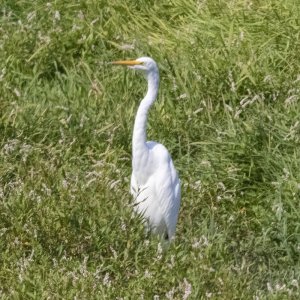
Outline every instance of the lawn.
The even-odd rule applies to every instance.
[[[300,7],[297,0],[220,0],[120,1],[90,0],[50,1],[2,0],[0,6],[0,279],[0,299],[7,299],[300,299]],[[131,168],[131,138],[135,114],[146,89],[146,81],[134,71],[110,65],[111,60],[133,59],[149,55],[159,64],[161,79],[159,96],[151,110],[148,122],[148,138],[162,143],[169,149],[182,182],[182,200],[175,242],[164,252],[157,238],[145,236],[142,220],[132,214],[131,196],[129,192]]]

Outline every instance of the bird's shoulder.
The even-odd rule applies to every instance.
[[[152,141],[148,141],[147,144],[148,149],[149,149],[151,154],[153,154],[156,158],[157,159],[169,161],[171,158],[171,157],[168,151],[165,146],[159,143]]]

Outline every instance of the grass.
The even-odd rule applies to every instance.
[[[0,30],[0,264],[0,299],[299,299],[300,295],[300,137],[300,60],[300,9],[296,0],[241,1],[198,1],[184,0],[160,1],[79,1],[3,1],[1,5]],[[145,237],[141,220],[133,216],[130,205],[129,182],[131,170],[131,136],[135,112],[146,88],[145,81],[131,71],[110,66],[105,62],[125,58],[135,58],[147,55],[158,61],[161,72],[161,91],[149,117],[148,137],[162,143],[170,150],[182,182],[182,202],[175,243],[163,254],[155,236],[149,240]]]

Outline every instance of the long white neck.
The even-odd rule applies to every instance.
[[[146,144],[146,138],[147,120],[148,112],[150,108],[154,102],[156,98],[158,93],[159,83],[159,75],[158,71],[154,71],[147,74],[148,87],[147,94],[141,102],[136,115],[134,126],[132,142],[133,162],[136,156],[141,156],[138,154],[143,153],[148,151]]]

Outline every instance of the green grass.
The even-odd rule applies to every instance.
[[[300,7],[298,1],[288,0],[247,1],[243,0],[196,1],[188,0],[156,1],[25,1],[2,0],[1,4],[0,35],[0,299],[300,299],[300,67]],[[175,242],[166,253],[161,253],[157,238],[146,239],[141,221],[132,215],[129,190],[131,167],[131,136],[135,113],[146,88],[145,80],[130,70],[108,65],[109,61],[148,55],[159,63],[162,81],[159,97],[149,116],[148,138],[164,143],[171,153],[182,182],[182,202]]]

